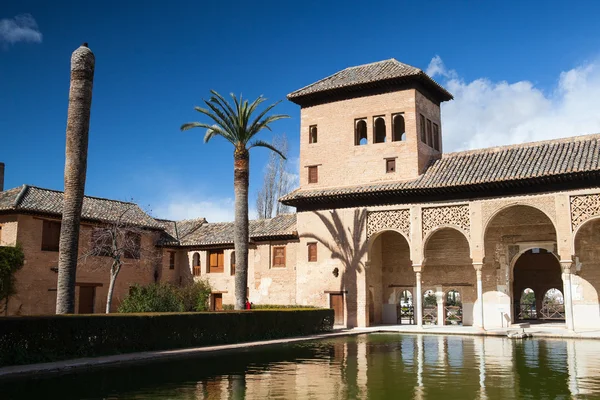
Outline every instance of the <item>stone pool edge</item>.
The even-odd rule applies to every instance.
[[[423,328],[417,329],[403,329],[396,326],[379,326],[368,328],[336,329],[332,332],[314,335],[223,345],[131,353],[97,357],[82,358],[43,363],[9,366],[0,368],[0,379],[22,378],[34,375],[42,375],[62,374],[82,370],[141,363],[150,361],[209,356],[215,353],[230,353],[253,348],[346,336],[374,333],[388,333],[440,335],[481,336],[507,337],[507,329],[485,331],[474,328],[468,330]],[[567,331],[563,333],[545,332],[530,328],[524,331],[534,338],[575,339],[600,339],[600,331],[576,333]]]

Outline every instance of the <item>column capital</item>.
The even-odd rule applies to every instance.
[[[560,264],[562,269],[562,272],[565,274],[571,274],[571,269],[573,265],[573,261],[571,260],[560,260]]]
[[[421,273],[423,271],[424,267],[424,265],[422,264],[414,264],[412,265],[414,273]]]
[[[483,261],[475,261],[471,263],[476,271],[481,271],[483,267]]]

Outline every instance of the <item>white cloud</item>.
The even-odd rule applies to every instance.
[[[553,88],[545,92],[528,81],[513,82],[499,81],[495,82],[483,77],[467,83],[454,71],[446,68],[441,58],[437,55],[432,60],[426,72],[433,77],[442,77],[442,83],[456,98],[442,105],[444,152],[549,139],[600,132],[600,66],[600,62],[593,62],[574,68],[559,75]]]
[[[20,14],[11,19],[8,18],[0,20],[0,43],[4,42],[10,44],[21,42],[27,42],[42,43],[42,35],[38,28],[36,21],[30,14]]]
[[[177,220],[200,218],[205,218],[210,223],[234,221],[235,214],[234,199],[230,198],[212,199],[202,198],[202,196],[194,197],[183,195],[176,196],[170,195],[169,199],[155,207],[152,214],[157,218]],[[249,213],[249,218],[252,219],[256,218],[257,214],[255,209],[250,206]]]

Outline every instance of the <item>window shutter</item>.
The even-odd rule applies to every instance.
[[[308,177],[309,183],[318,183],[318,167],[316,166],[311,166],[309,167],[308,168]]]
[[[218,262],[217,261],[217,253],[213,252],[211,252],[209,256],[210,260],[209,261],[209,272],[215,272],[215,270],[217,267]]]
[[[285,247],[279,246],[273,248],[273,262],[272,266],[275,267],[285,267]]]
[[[308,246],[308,261],[311,262],[316,262],[317,260],[317,243],[309,243]]]

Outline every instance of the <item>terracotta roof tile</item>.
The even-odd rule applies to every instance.
[[[288,94],[287,98],[292,101],[296,101],[301,98],[319,93],[330,92],[341,89],[355,87],[360,87],[378,82],[404,78],[417,78],[423,80],[428,84],[435,88],[442,96],[446,100],[453,99],[452,95],[420,69],[400,62],[393,58],[387,60],[351,67],[345,69],[302,88]]]
[[[9,190],[0,193],[0,211],[16,211],[58,215],[62,215],[63,197],[63,192],[26,185]],[[137,204],[87,196],[85,195],[82,210],[82,219],[103,222],[116,221],[123,214],[123,221],[141,227],[162,229],[162,225],[143,211]]]
[[[596,173],[600,172],[600,134],[595,134],[568,138],[444,154],[440,159],[434,161],[422,176],[408,181],[375,183],[366,185],[306,190],[297,190],[283,197],[280,201],[290,205],[300,204],[304,201],[319,201],[343,196],[367,193],[393,193],[400,196],[417,191],[443,189],[458,191],[462,188],[501,182],[505,186],[512,186],[516,182],[536,178],[550,178],[554,176],[566,176],[592,172]]]

